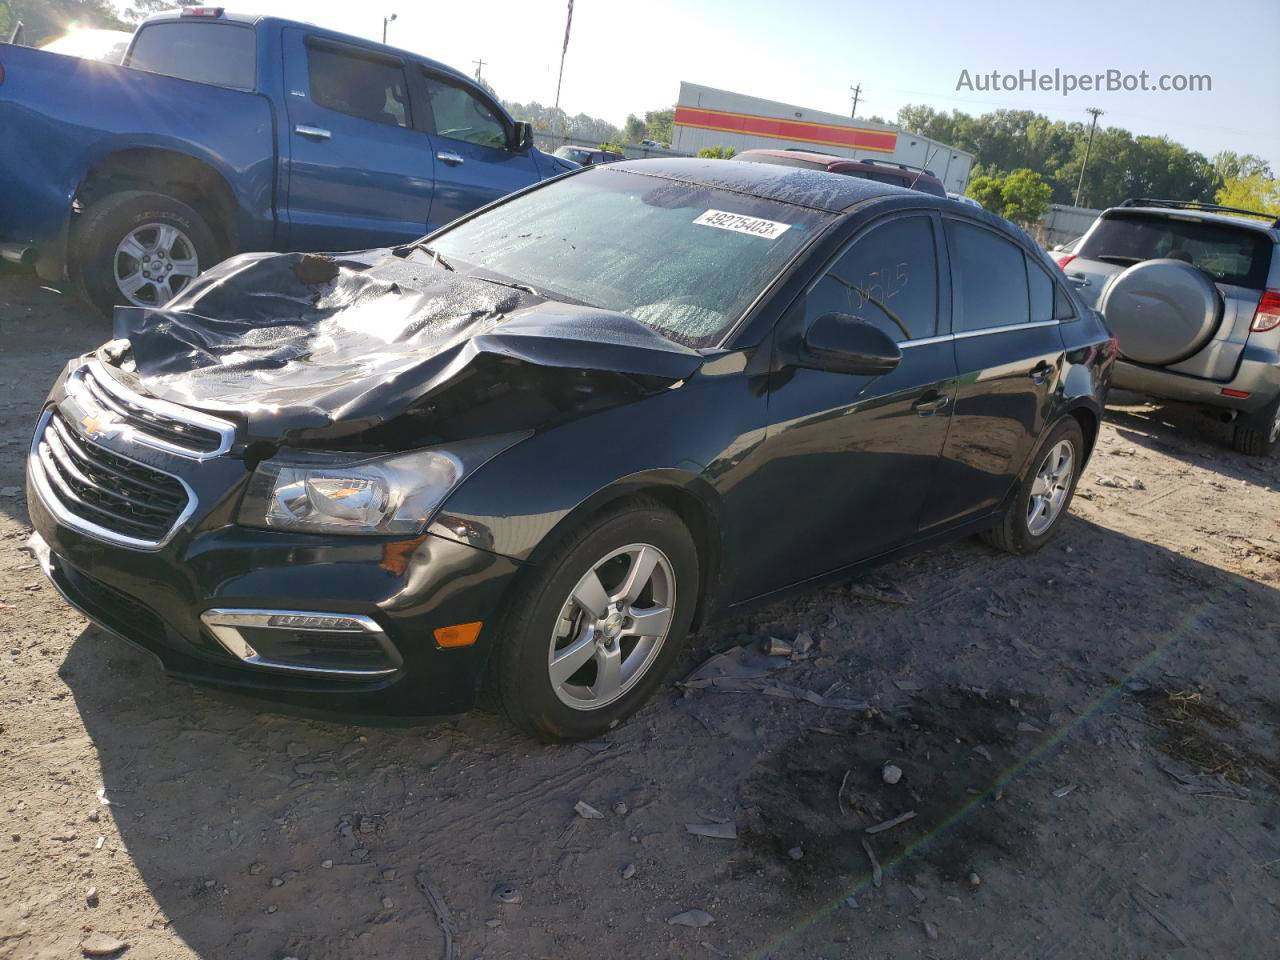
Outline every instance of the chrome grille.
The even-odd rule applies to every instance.
[[[49,507],[74,520],[83,531],[108,539],[143,547],[158,547],[184,518],[194,503],[189,489],[178,478],[115,453],[75,432],[56,410],[50,410],[33,446],[34,479],[44,482],[41,492]]]
[[[132,441],[184,457],[200,460],[222,455],[230,449],[235,433],[234,424],[208,414],[135,392],[113,378],[97,360],[92,360],[70,374],[66,386],[68,394],[75,397],[85,410],[113,424],[126,433]]]
[[[83,382],[93,400],[102,407],[114,413],[144,433],[197,453],[211,453],[217,450],[222,442],[222,435],[215,430],[192,423],[140,406],[121,391],[113,390],[111,383],[103,383],[89,370],[85,370]]]

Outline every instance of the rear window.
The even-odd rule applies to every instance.
[[[256,52],[255,33],[251,27],[215,22],[158,22],[143,27],[139,32],[126,62],[127,66],[172,77],[242,90],[252,90],[255,86]]]
[[[1273,244],[1265,234],[1245,228],[1162,215],[1125,214],[1104,217],[1079,246],[1079,256],[1126,266],[1156,258],[1170,258],[1183,260],[1206,272],[1217,282],[1253,288],[1263,288],[1269,269]]]

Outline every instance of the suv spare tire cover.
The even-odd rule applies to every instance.
[[[1204,272],[1184,261],[1173,259],[1153,259],[1134,265],[1116,277],[1104,293],[1099,307],[1124,356],[1140,363],[1156,365],[1170,364],[1190,357],[1208,342],[1218,327],[1223,313],[1223,300],[1212,280]]]

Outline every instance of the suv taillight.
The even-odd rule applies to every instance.
[[[1250,330],[1254,332],[1266,332],[1280,327],[1280,290],[1268,290],[1263,293],[1250,326]]]
[[[1059,268],[1065,271],[1068,264],[1075,259],[1077,255],[1073,254],[1063,254],[1055,258],[1055,259]]]

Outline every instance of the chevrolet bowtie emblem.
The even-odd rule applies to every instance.
[[[108,415],[87,414],[81,418],[81,424],[87,435],[96,438],[102,437],[112,432],[115,418]]]

